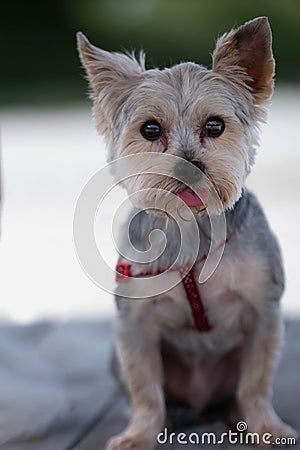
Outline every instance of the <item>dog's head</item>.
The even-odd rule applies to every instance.
[[[168,191],[174,193],[197,212],[202,212],[204,203],[216,212],[232,207],[241,195],[243,185],[253,163],[258,139],[258,126],[265,118],[266,107],[272,94],[275,63],[271,46],[272,36],[267,18],[261,16],[222,36],[217,42],[212,58],[212,70],[190,62],[161,70],[156,69],[146,70],[144,64],[144,54],[140,55],[139,61],[133,56],[105,51],[93,46],[82,33],[78,33],[78,49],[90,83],[94,105],[93,110],[98,131],[105,136],[109,149],[109,161],[127,155],[145,154],[145,167],[149,168],[149,155],[170,155],[164,160],[169,176],[159,174],[156,169],[153,175],[143,175],[144,168],[141,162],[138,170],[141,174],[126,181],[125,185],[130,194],[138,190],[146,193],[139,196],[139,206],[148,207],[151,195],[157,197],[158,192]],[[221,201],[217,204],[211,194],[212,189],[216,191]],[[196,190],[196,194],[186,185]]]

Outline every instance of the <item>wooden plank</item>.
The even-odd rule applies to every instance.
[[[99,405],[94,399],[98,397],[99,389],[93,392],[78,404],[78,409],[80,408],[80,415],[78,410],[68,417],[71,423],[62,425],[61,429],[57,428],[44,435],[31,440],[19,440],[9,443],[0,446],[1,449],[6,450],[74,450],[76,446],[89,431],[94,428],[96,419],[97,423],[106,412],[110,404],[111,398],[114,394],[114,390],[107,389],[105,395],[106,399],[106,403],[102,403],[100,410]]]
[[[275,404],[280,415],[289,423],[300,430],[300,408],[299,375],[300,333],[299,322],[288,322],[287,327],[286,340],[286,344],[282,360],[279,369],[275,385]],[[121,432],[125,428],[130,416],[130,409],[125,396],[123,394],[118,400],[111,410],[107,414],[83,440],[76,445],[76,450],[104,450],[106,443],[110,437]],[[218,422],[202,426],[177,430],[176,432],[184,432],[188,435],[192,432],[196,432],[199,436],[204,432],[215,432],[217,436],[221,436],[221,433],[227,431],[227,426],[223,423]],[[227,442],[223,444],[215,445],[205,444],[206,449],[212,448],[217,446],[219,449],[236,450],[251,450],[256,448],[251,446],[232,445]],[[156,449],[177,450],[181,449],[183,444],[159,444]],[[185,448],[190,449],[195,448],[195,445],[185,445]],[[292,447],[296,450],[300,450],[300,443]]]
[[[62,333],[62,338],[68,341],[69,337],[69,333],[67,328],[63,328],[69,326],[72,328],[71,341],[74,334],[74,326],[76,331],[76,327],[87,327],[91,330],[92,336],[99,342],[98,351],[96,347],[86,358],[82,355],[84,360],[90,366],[85,374],[88,379],[80,379],[81,374],[69,373],[64,382],[64,386],[72,407],[68,416],[63,419],[60,423],[55,423],[53,428],[46,435],[36,436],[33,440],[19,439],[14,441],[0,446],[0,450],[62,450],[73,449],[77,442],[94,427],[95,420],[99,421],[106,412],[116,388],[116,383],[110,372],[110,361],[112,352],[111,325],[108,323],[101,324],[97,323],[73,324],[63,326],[61,330],[55,330]],[[35,326],[34,328],[10,330],[8,331],[20,337],[32,340],[32,345],[36,344],[36,339],[33,337],[37,335],[41,336],[45,334],[41,327]],[[62,347],[65,345],[60,356],[64,356],[64,353],[69,346],[70,342],[62,342]]]
[[[124,394],[120,394],[119,398],[108,413],[86,437],[86,438],[76,445],[76,450],[104,450],[107,442],[109,438],[119,433],[125,429],[130,417],[130,407],[127,398]],[[223,423],[216,422],[205,426],[198,426],[191,428],[185,428],[180,430],[176,430],[176,433],[185,432],[188,437],[192,433],[196,433],[200,436],[204,432],[208,433],[213,431],[218,437],[225,428]],[[183,444],[177,442],[170,435],[171,431],[169,431],[167,437],[167,443],[157,444],[157,449],[174,450],[182,449]],[[184,444],[184,448],[189,450],[196,447],[192,444]],[[215,445],[207,443],[206,442],[205,447],[207,450],[215,448]],[[219,449],[222,450],[222,446],[218,445]],[[165,440],[163,436],[161,440]]]
[[[78,450],[96,450],[104,449],[107,442],[109,438],[113,435],[117,434],[122,431],[125,427],[129,419],[130,415],[130,410],[125,395],[120,394],[116,402],[112,406],[103,419],[96,424],[95,428],[79,443],[77,445]]]
[[[111,342],[111,327],[108,323],[100,325],[94,323],[89,326],[95,327],[95,335],[99,343],[99,353],[89,355],[89,358],[101,358],[101,367],[93,361],[89,370],[94,371],[93,382],[82,380],[81,389],[77,390],[76,374],[70,373],[70,377],[66,381],[66,387],[69,391],[72,398],[73,408],[66,420],[55,427],[47,435],[38,437],[32,441],[21,440],[0,446],[0,450],[104,450],[107,440],[112,436],[119,433],[125,428],[130,416],[130,408],[126,396],[119,390],[110,372]],[[286,343],[283,358],[280,365],[275,385],[275,404],[279,414],[287,421],[300,429],[299,361],[300,347],[300,330],[299,321],[291,321],[287,323]],[[218,437],[227,429],[223,422],[215,422],[210,424],[176,430],[176,432],[184,432],[188,435],[193,432],[199,435],[204,432],[215,432]],[[47,327],[47,332],[41,327],[35,326],[28,335],[28,340],[34,344],[36,337],[51,333],[51,328]],[[245,447],[236,445],[223,444],[217,446],[221,450],[251,450],[250,446]],[[159,444],[156,449],[177,450],[182,449],[182,444]],[[15,332],[23,338],[24,330],[19,329]],[[206,443],[205,448],[209,450],[216,446]],[[293,449],[300,450],[300,443],[293,447]],[[188,449],[196,448],[191,444],[184,447]]]
[[[286,335],[282,358],[278,369],[274,387],[274,406],[276,410],[281,418],[300,432],[300,379],[299,375],[300,355],[300,321],[292,320],[286,321]],[[300,450],[300,440],[298,440],[297,444],[291,447],[295,450]]]

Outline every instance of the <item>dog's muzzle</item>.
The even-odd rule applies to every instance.
[[[177,163],[174,169],[174,174],[177,179],[182,182],[188,185],[192,185],[200,182],[203,177],[204,171],[205,173],[205,168],[204,164],[198,161],[192,161],[188,163],[188,162],[184,160]]]

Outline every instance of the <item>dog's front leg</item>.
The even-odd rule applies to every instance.
[[[273,438],[280,437],[297,437],[297,432],[279,418],[272,406],[272,386],[274,373],[280,352],[282,343],[283,329],[282,320],[279,314],[275,313],[273,319],[263,324],[259,321],[245,333],[245,338],[243,348],[241,374],[238,390],[238,396],[239,404],[243,417],[248,426],[248,431],[258,433],[262,436],[265,432],[272,434]]]
[[[151,322],[151,315],[147,313],[142,317],[130,317],[130,313],[125,317],[120,317],[117,329],[117,338],[116,342],[118,354],[121,363],[122,375],[126,384],[131,397],[133,411],[131,420],[126,430],[121,434],[111,439],[108,444],[108,450],[121,450],[125,449],[138,450],[152,450],[155,446],[156,439],[157,435],[163,426],[165,418],[165,404],[163,391],[161,354],[160,353],[159,330],[156,323]]]

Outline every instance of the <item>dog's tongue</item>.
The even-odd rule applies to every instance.
[[[182,200],[183,200],[186,205],[190,207],[195,207],[204,206],[207,201],[209,196],[208,191],[202,191],[199,195],[199,197],[195,192],[188,188],[187,188],[182,191],[177,193],[177,196]]]

